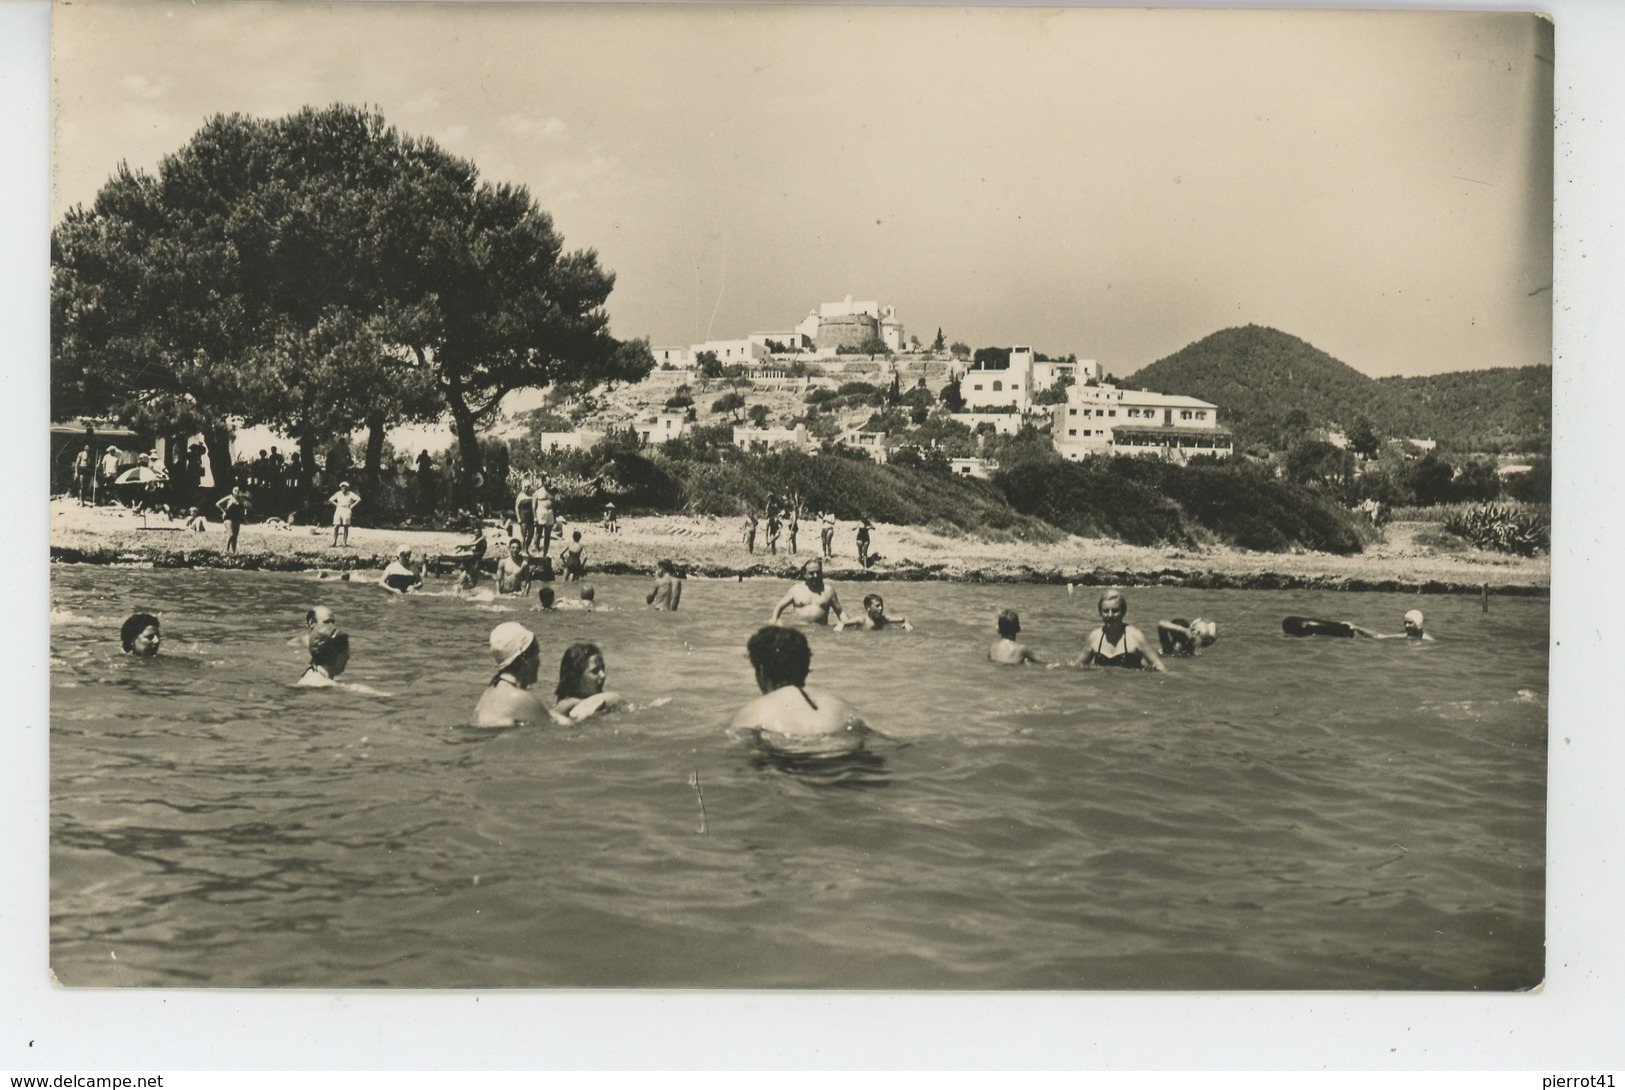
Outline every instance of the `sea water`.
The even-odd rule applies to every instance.
[[[1131,588],[1129,623],[1198,615],[1219,621],[1220,640],[1198,658],[1169,660],[1169,673],[998,667],[985,661],[999,609],[1020,611],[1024,640],[1043,658],[1075,659],[1096,621],[1094,592],[1052,586],[836,584],[848,608],[875,589],[914,632],[810,630],[813,687],[839,694],[882,733],[861,756],[834,762],[778,760],[726,732],[730,713],[757,693],[743,647],[786,588],[784,582],[688,579],[679,613],[644,611],[648,579],[594,579],[601,611],[534,611],[534,600],[468,601],[445,593],[403,596],[310,575],[53,567],[51,645],[51,967],[65,985],[978,989],[1516,989],[1542,980],[1548,602],[1534,599],[1359,594]],[[577,725],[476,732],[463,725],[490,676],[489,629],[513,619],[539,633],[546,689],[569,642],[595,640],[631,710]],[[305,653],[288,644],[314,603],[334,607],[354,649],[346,678],[387,695],[294,687]],[[1438,642],[1290,639],[1279,630],[1283,614],[1336,617],[1386,632],[1419,606]],[[118,622],[138,608],[163,614],[163,655],[148,661],[119,654]]]

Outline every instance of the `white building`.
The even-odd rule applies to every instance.
[[[766,360],[770,354],[764,345],[755,343],[748,338],[732,340],[715,340],[692,345],[688,349],[691,359],[696,359],[703,352],[713,352],[723,365],[744,365],[756,360]]]
[[[1231,432],[1217,423],[1217,406],[1191,397],[1121,389],[1110,385],[1076,385],[1068,390],[1068,401],[1053,407],[1052,443],[1056,451],[1072,461],[1098,454],[1148,454],[1180,462],[1199,454],[1227,457],[1234,451]]]
[[[861,451],[874,461],[883,464],[888,460],[887,444],[888,433],[883,431],[869,431],[858,427],[847,431],[838,436],[835,441],[837,445],[847,447]]]
[[[1025,419],[1021,413],[1007,412],[998,413],[990,412],[963,412],[950,414],[951,419],[964,424],[974,432],[978,426],[984,423],[991,425],[995,434],[1002,435],[1015,435],[1019,430]]]
[[[764,452],[776,446],[790,446],[799,450],[807,450],[812,446],[805,424],[798,424],[793,428],[757,428],[744,425],[735,425],[733,432],[734,445],[743,451]]]
[[[693,361],[688,349],[680,347],[655,347],[650,349],[656,363],[656,368],[682,369],[691,366]]]
[[[993,466],[988,460],[978,457],[958,457],[949,459],[950,471],[953,475],[973,477],[983,479],[990,479]]]
[[[686,412],[666,410],[644,415],[633,424],[642,441],[647,444],[662,445],[685,434],[687,429],[687,421]]]
[[[973,365],[961,378],[960,391],[968,410],[1011,405],[1020,412],[1033,411],[1033,396],[1066,381],[1078,384],[1101,378],[1100,366],[1096,360],[1066,361],[1036,360],[1034,351],[1029,346],[1015,346],[1008,350],[1007,366]]]

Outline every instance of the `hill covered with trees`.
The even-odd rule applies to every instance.
[[[1326,427],[1352,433],[1364,419],[1380,436],[1436,439],[1446,449],[1465,451],[1549,451],[1551,427],[1551,368],[1541,366],[1502,368],[1414,377],[1371,378],[1296,336],[1266,327],[1250,325],[1218,331],[1126,377],[1124,385],[1198,397],[1219,405],[1221,422],[1235,430],[1238,448],[1283,448],[1310,429]]]

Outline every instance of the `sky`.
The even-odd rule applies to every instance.
[[[615,334],[672,346],[790,327],[823,302],[853,297],[892,305],[909,335],[1094,358],[1121,377],[1221,328],[1252,323],[1283,329],[1374,377],[1552,363],[1552,38],[1529,14],[779,7],[73,2],[53,9],[53,214],[92,198],[121,160],[149,172],[218,112],[270,117],[334,102],[374,104],[391,124],[474,161],[484,180],[525,184],[573,249],[593,249],[618,278],[608,306]]]

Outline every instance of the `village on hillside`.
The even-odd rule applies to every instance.
[[[584,426],[537,433],[538,442],[555,449],[587,449],[601,441],[609,428],[631,428],[643,443],[658,446],[686,436],[705,422],[731,421],[732,444],[749,453],[784,448],[813,453],[832,447],[859,452],[883,464],[899,449],[921,456],[941,450],[956,475],[986,477],[997,463],[981,455],[982,438],[1013,435],[1026,425],[1048,433],[1055,451],[1071,461],[1098,454],[1148,454],[1183,464],[1193,454],[1227,457],[1233,450],[1230,431],[1218,423],[1219,407],[1195,398],[1121,388],[1105,380],[1096,359],[1053,359],[1025,345],[972,351],[963,343],[945,344],[940,330],[932,344],[907,334],[894,306],[847,298],[821,304],[789,330],[751,332],[742,337],[651,349],[658,366],[644,381],[618,391],[613,404]],[[948,435],[921,435],[918,431],[938,404],[947,408],[946,419],[966,429],[955,444]],[[694,395],[715,389],[728,391],[707,406]],[[865,412],[870,405],[904,412]]]

